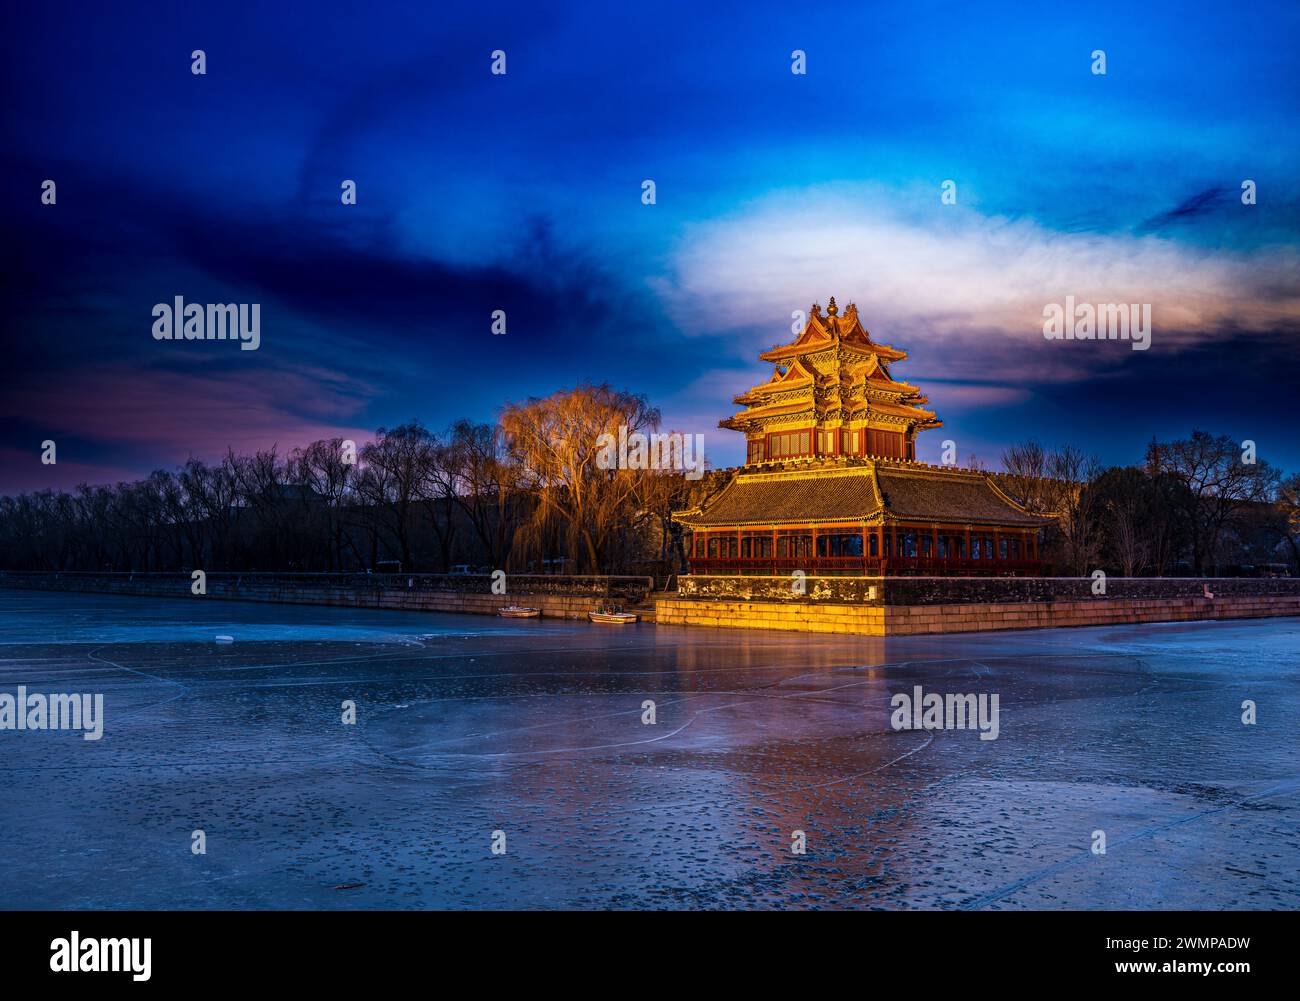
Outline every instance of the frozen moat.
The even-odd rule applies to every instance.
[[[103,693],[106,726],[99,742],[68,732],[0,730],[0,908],[1300,908],[1300,619],[1282,619],[889,639],[539,621],[228,602],[0,591],[0,692]],[[923,691],[999,695],[998,739],[981,741],[977,730],[893,730],[891,695]],[[1242,725],[1243,700],[1257,703],[1257,724]],[[807,854],[792,854],[793,831],[805,831]],[[344,701],[356,702],[356,725],[341,723]],[[207,854],[192,854],[193,831],[204,831]],[[644,701],[655,702],[656,723],[643,723]],[[1096,831],[1105,832],[1106,854],[1092,852]],[[505,854],[492,854],[496,831],[504,832]]]

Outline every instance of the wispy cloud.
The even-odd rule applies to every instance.
[[[964,208],[939,206],[903,211],[878,187],[837,186],[774,195],[738,213],[691,227],[675,249],[668,276],[656,286],[669,311],[686,333],[713,334],[728,328],[745,337],[766,329],[774,340],[786,337],[792,308],[806,309],[812,299],[835,294],[842,304],[855,298],[865,323],[879,339],[911,350],[923,345],[929,358],[948,348],[978,348],[983,361],[1013,362],[1020,374],[1044,381],[1068,381],[1092,373],[1122,358],[1128,345],[1100,344],[1087,347],[1043,341],[1043,306],[1072,295],[1080,303],[1151,303],[1157,349],[1174,352],[1221,336],[1225,328],[1245,333],[1300,327],[1299,256],[1293,246],[1265,248],[1253,253],[1216,251],[1151,235],[1056,232],[1029,220],[987,217]]]
[[[91,443],[115,443],[150,456],[153,466],[179,465],[192,456],[211,460],[221,457],[229,447],[243,453],[278,445],[283,452],[321,438],[342,437],[365,441],[372,430],[354,424],[350,419],[362,412],[373,389],[346,376],[312,367],[298,371],[258,370],[233,379],[219,373],[132,370],[121,368],[69,374],[56,397],[36,386],[9,395],[0,411],[0,418],[19,420],[59,443],[61,437]],[[59,465],[81,462],[71,448],[60,448]]]

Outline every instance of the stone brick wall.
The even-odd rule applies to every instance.
[[[466,581],[465,590],[416,586],[423,578],[413,575],[327,575],[253,575],[213,573],[207,575],[205,598],[299,604],[307,604],[492,615],[504,605],[521,604],[541,608],[543,617],[585,619],[588,611],[607,595],[605,590],[596,588],[593,578],[581,578],[577,589],[599,593],[549,593],[525,586],[521,574],[519,591],[509,587],[514,577],[507,577],[507,595],[490,594],[490,579],[468,575],[446,575],[458,584],[457,576]],[[0,574],[0,587],[138,595],[202,600],[192,594],[189,574]],[[634,587],[629,598],[616,594],[614,599],[631,606],[646,591]],[[561,591],[566,578],[556,577],[546,582],[557,592]]]
[[[885,580],[884,599],[886,604],[905,606],[974,603],[1006,603],[1051,602],[1076,599],[1091,601],[1099,599],[1092,594],[1093,578],[995,577],[890,577]],[[1164,600],[1191,598],[1202,599],[1205,586],[1218,598],[1264,596],[1300,596],[1300,578],[1127,578],[1111,577],[1106,580],[1105,598]]]
[[[680,578],[679,596],[685,598],[756,600],[790,602],[856,602],[897,606],[1045,602],[1069,600],[1094,600],[1092,578],[1002,577],[805,577],[805,595],[795,593],[790,576],[747,576],[693,575]],[[1159,599],[1202,598],[1205,586],[1217,597],[1300,596],[1300,578],[1110,578],[1106,582],[1106,598]]]
[[[656,600],[656,621],[658,625],[684,625],[870,635],[885,635],[884,620],[886,609],[879,605],[831,603],[683,599],[667,598]]]
[[[996,602],[904,605],[859,603],[750,601],[728,599],[670,598],[657,600],[657,622],[666,625],[701,625],[719,627],[824,632],[880,636],[1045,628],[1283,616],[1300,616],[1300,594],[1219,595],[1207,600],[1198,590],[1196,596],[1171,598],[1107,597],[1052,601]]]
[[[1267,595],[1262,596],[1220,597],[1217,593],[1215,598],[1194,597],[1173,599],[1097,598],[1088,600],[986,604],[893,606],[885,608],[885,634],[897,635],[1067,627],[1288,616],[1300,616],[1300,594],[1289,596]]]
[[[881,605],[883,578],[825,576],[808,576],[803,580],[804,594],[800,595],[794,589],[794,579],[790,576],[685,575],[679,579],[678,595],[683,598],[726,599],[805,603],[836,602]]]

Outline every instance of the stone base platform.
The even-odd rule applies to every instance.
[[[682,592],[688,595],[656,600],[659,624],[837,633],[882,636],[1287,616],[1300,616],[1300,580],[1229,578],[1111,579],[1105,595],[1092,595],[1090,578],[912,578],[900,579],[836,578],[821,586],[809,577],[806,596],[788,599],[789,583],[771,578],[714,577],[694,580]]]

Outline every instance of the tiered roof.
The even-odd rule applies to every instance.
[[[906,461],[865,460],[855,463],[839,460],[799,469],[758,472],[738,472],[720,491],[704,501],[699,508],[676,513],[673,519],[693,529],[785,524],[935,522],[1034,529],[1041,527],[1050,520],[1029,513],[996,486],[989,476],[979,471],[938,467]]]
[[[720,427],[754,433],[769,425],[784,424],[797,415],[809,412],[812,423],[866,421],[886,425],[909,426],[916,431],[943,426],[935,413],[923,408],[929,401],[916,386],[893,379],[887,366],[907,358],[903,351],[873,341],[859,319],[856,306],[850,302],[841,316],[833,296],[824,315],[819,304],[813,304],[802,332],[792,342],[761,353],[760,358],[775,365],[771,379],[735,397],[734,402],[745,409],[720,422]]]

